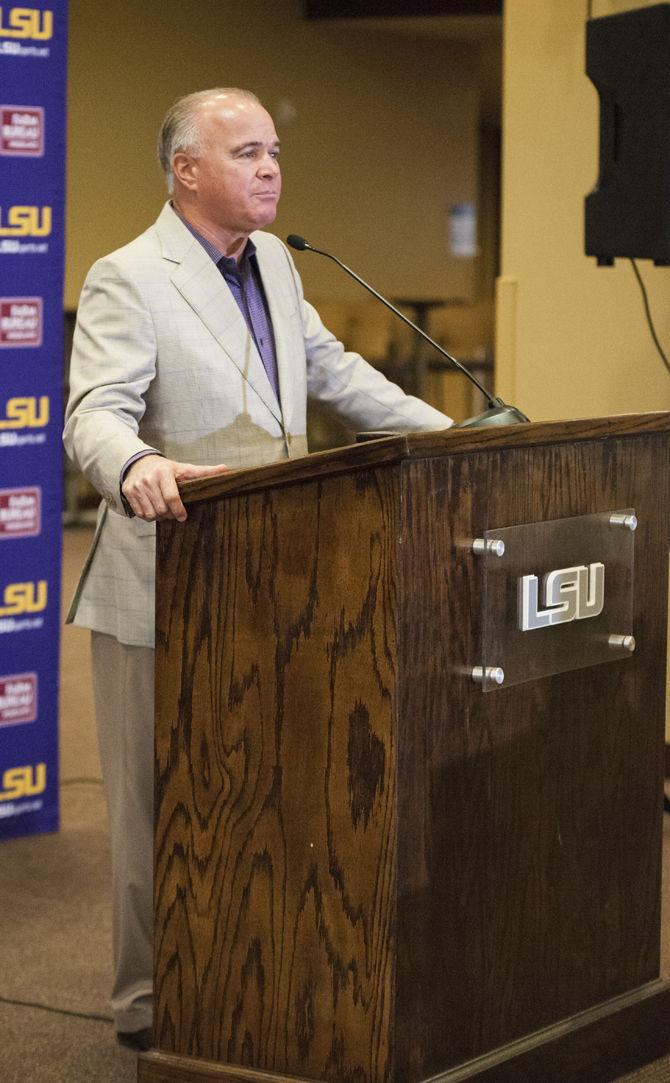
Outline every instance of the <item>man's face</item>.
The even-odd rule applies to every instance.
[[[205,148],[202,154],[193,158],[192,175],[198,210],[211,225],[226,232],[247,234],[274,221],[281,188],[281,176],[278,162],[279,142],[272,119],[263,107],[248,99],[228,95],[209,100],[201,108],[201,131]]]

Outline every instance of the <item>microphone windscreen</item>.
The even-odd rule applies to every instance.
[[[308,248],[308,244],[304,237],[294,234],[290,234],[286,239],[288,245],[296,250],[303,251]]]

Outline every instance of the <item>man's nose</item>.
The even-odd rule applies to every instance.
[[[278,160],[275,157],[268,153],[269,154],[264,155],[259,165],[259,171],[264,175],[269,175],[276,176],[280,171]]]

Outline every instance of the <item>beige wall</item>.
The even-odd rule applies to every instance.
[[[600,268],[583,254],[583,198],[595,185],[598,168],[598,95],[584,72],[586,0],[506,0],[504,26],[503,192],[502,275],[498,290],[497,337],[498,390],[537,420],[670,408],[670,378],[656,353],[646,326],[640,291],[628,261],[617,261],[613,268]],[[670,343],[670,270],[642,261],[639,266],[649,292],[656,328],[667,354]],[[644,5],[633,0],[593,0],[593,16],[602,16]]]
[[[71,0],[66,305],[74,308],[87,269],[97,257],[128,241],[153,221],[166,195],[153,153],[157,128],[169,103],[180,94],[211,85],[244,85],[255,90],[277,117],[283,146],[284,195],[275,231],[281,236],[294,230],[333,250],[385,292],[413,296],[472,296],[475,261],[450,259],[446,243],[446,212],[450,203],[475,199],[477,187],[478,94],[476,52],[470,45],[408,38],[302,20],[302,0],[145,0],[118,0],[112,5],[93,0]],[[297,257],[312,298],[360,298],[358,288],[316,256]],[[288,101],[297,113],[293,122],[281,121]]]
[[[599,268],[583,255],[583,198],[595,185],[598,168],[598,95],[584,72],[585,38],[585,0],[506,0],[504,34],[503,203],[502,276],[498,284],[497,331],[498,392],[524,408],[531,418],[540,420],[670,408],[670,379],[654,348],[645,322],[640,292],[628,260],[616,261],[614,268]],[[656,329],[667,354],[670,343],[670,271],[640,260],[639,267],[649,293]],[[592,0],[595,17],[649,5],[622,0]],[[666,720],[666,740],[670,741],[670,716]]]

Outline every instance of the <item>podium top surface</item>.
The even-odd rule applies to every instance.
[[[313,480],[346,472],[400,463],[404,460],[422,459],[554,444],[574,443],[656,433],[670,432],[670,412],[665,411],[550,422],[532,423],[501,427],[459,429],[455,427],[439,431],[400,433],[251,469],[238,470],[182,483],[179,487],[183,501],[190,504],[227,495],[248,493],[271,487]]]

